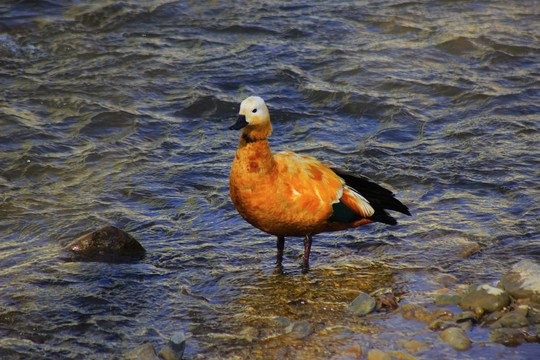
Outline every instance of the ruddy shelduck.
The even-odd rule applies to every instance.
[[[230,129],[236,130],[243,129],[230,175],[230,195],[233,203],[239,213],[247,222],[265,232],[277,236],[277,265],[281,269],[285,237],[290,236],[304,236],[303,274],[308,271],[312,236],[319,233],[357,227],[368,223],[379,222],[393,225],[397,223],[384,209],[393,210],[410,215],[408,208],[395,198],[392,192],[368,180],[325,165],[314,158],[288,151],[273,154],[267,139],[272,131],[269,112],[263,99],[257,96],[250,96],[241,103],[238,120]]]

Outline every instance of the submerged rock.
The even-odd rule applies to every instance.
[[[510,303],[510,297],[504,290],[492,286],[488,284],[484,284],[482,285],[472,285],[469,291],[462,299],[459,304],[460,307],[464,309],[469,309],[476,310],[479,308],[485,311],[491,312],[499,310],[509,305]]]
[[[462,298],[460,295],[456,294],[439,294],[435,299],[435,303],[440,306],[456,305],[459,304]]]
[[[184,332],[180,331],[175,332],[169,341],[160,351],[158,355],[161,359],[166,360],[181,360],[185,351],[186,339]]]
[[[513,266],[501,279],[497,286],[503,289],[516,299],[529,298],[535,302],[540,303],[540,265],[531,261],[523,260]]]
[[[367,294],[362,292],[355,298],[349,306],[350,311],[355,315],[364,315],[370,313],[375,307],[376,303],[373,297]]]
[[[161,360],[156,353],[154,346],[150,343],[146,343],[137,347],[133,350],[126,354],[123,359],[128,360]]]
[[[465,332],[465,331],[460,328],[455,327],[451,327],[441,332],[438,337],[443,342],[449,345],[456,350],[461,351],[466,350],[470,348],[472,344],[472,342]]]
[[[277,317],[273,319],[273,323],[277,325],[282,327],[286,327],[290,325],[291,324],[291,320],[287,318],[283,317]]]
[[[301,339],[306,337],[312,334],[313,333],[313,329],[308,321],[298,321],[298,322],[294,322],[290,324],[290,325],[286,327],[285,332],[298,339]]]
[[[418,304],[409,303],[401,306],[399,311],[404,319],[410,320],[414,320],[424,322],[431,323],[436,320],[434,315],[428,310],[422,306]]]
[[[489,335],[490,341],[502,344],[508,346],[517,346],[521,344],[526,342],[526,338],[524,334],[519,329],[511,328],[499,328],[501,329],[496,329],[492,331]]]
[[[419,341],[415,340],[397,340],[398,343],[402,344],[407,351],[413,352],[417,352],[422,350],[430,346],[430,345],[424,342]]]
[[[99,261],[118,261],[125,260],[121,257],[126,257],[138,259],[144,257],[145,251],[141,244],[130,235],[122,230],[112,226],[105,226],[89,234],[83,236],[74,241],[68,246],[68,250],[84,259]]]

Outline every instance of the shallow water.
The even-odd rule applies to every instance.
[[[383,347],[399,334],[421,330],[394,318],[364,323],[350,318],[345,308],[358,292],[390,287],[403,297],[418,296],[438,288],[432,279],[443,272],[454,275],[462,284],[496,280],[519,259],[540,260],[539,111],[540,52],[537,2],[491,1],[262,2],[88,1],[3,1],[0,12],[0,357],[18,359],[116,359],[143,342],[151,342],[159,349],[175,330],[188,332],[187,358],[324,358],[354,340]],[[270,146],[311,155],[364,175],[393,189],[415,216],[396,215],[398,226],[375,225],[315,237],[309,276],[300,275],[301,239],[287,239],[283,276],[274,275],[275,239],[246,224],[237,214],[228,198],[228,174],[240,134],[225,129],[232,124],[242,99],[256,93],[267,101],[275,127]],[[65,262],[61,249],[77,237],[110,223],[131,233],[148,251],[143,261],[127,264]],[[459,357],[535,358],[539,350],[536,343],[513,348],[479,344]],[[314,323],[315,334],[302,341],[275,335],[275,315]],[[417,357],[458,356],[441,344]],[[478,330],[475,341],[485,341],[488,335]],[[339,332],[346,326],[355,330],[353,334]]]

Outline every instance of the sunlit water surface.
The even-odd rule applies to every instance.
[[[116,359],[143,342],[151,342],[159,349],[176,330],[188,333],[187,358],[312,358],[359,340],[384,349],[398,334],[419,330],[393,318],[365,323],[350,318],[345,308],[358,292],[390,287],[405,299],[438,288],[431,279],[447,272],[464,284],[480,281],[494,282],[519,259],[540,260],[539,121],[540,56],[537,1],[486,1],[232,2],[142,1],[7,1],[0,6],[0,357],[15,359]],[[285,276],[274,275],[275,239],[243,222],[228,197],[228,174],[240,134],[225,129],[232,124],[242,99],[254,93],[268,101],[274,128],[270,146],[315,156],[386,185],[411,209],[412,217],[397,215],[399,226],[374,225],[315,237],[310,275],[300,275],[301,239],[289,238],[286,244]],[[125,264],[65,262],[62,250],[71,240],[105,225],[119,226],[137,238],[148,251],[144,260]],[[275,315],[310,321],[317,332],[302,343],[276,335]],[[535,357],[532,343],[514,349],[496,345],[475,346],[461,358],[496,355],[505,359]],[[417,357],[456,356],[447,346],[438,345]],[[355,330],[351,335],[338,332],[339,325]],[[479,331],[475,340],[487,340],[487,334]]]

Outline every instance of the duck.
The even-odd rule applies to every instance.
[[[278,268],[282,269],[284,246],[286,237],[304,237],[304,250],[302,266],[302,273],[308,273],[313,236],[320,233],[344,230],[376,222],[394,225],[398,223],[386,210],[393,210],[407,215],[411,215],[407,207],[394,197],[392,192],[362,176],[355,175],[332,166],[328,166],[312,157],[288,151],[273,153],[267,140],[272,132],[269,111],[264,100],[258,96],[250,96],[241,102],[237,121],[228,129],[241,131],[238,147],[231,167],[229,183],[230,198],[241,217],[254,227],[277,237],[277,248],[276,263]]]

